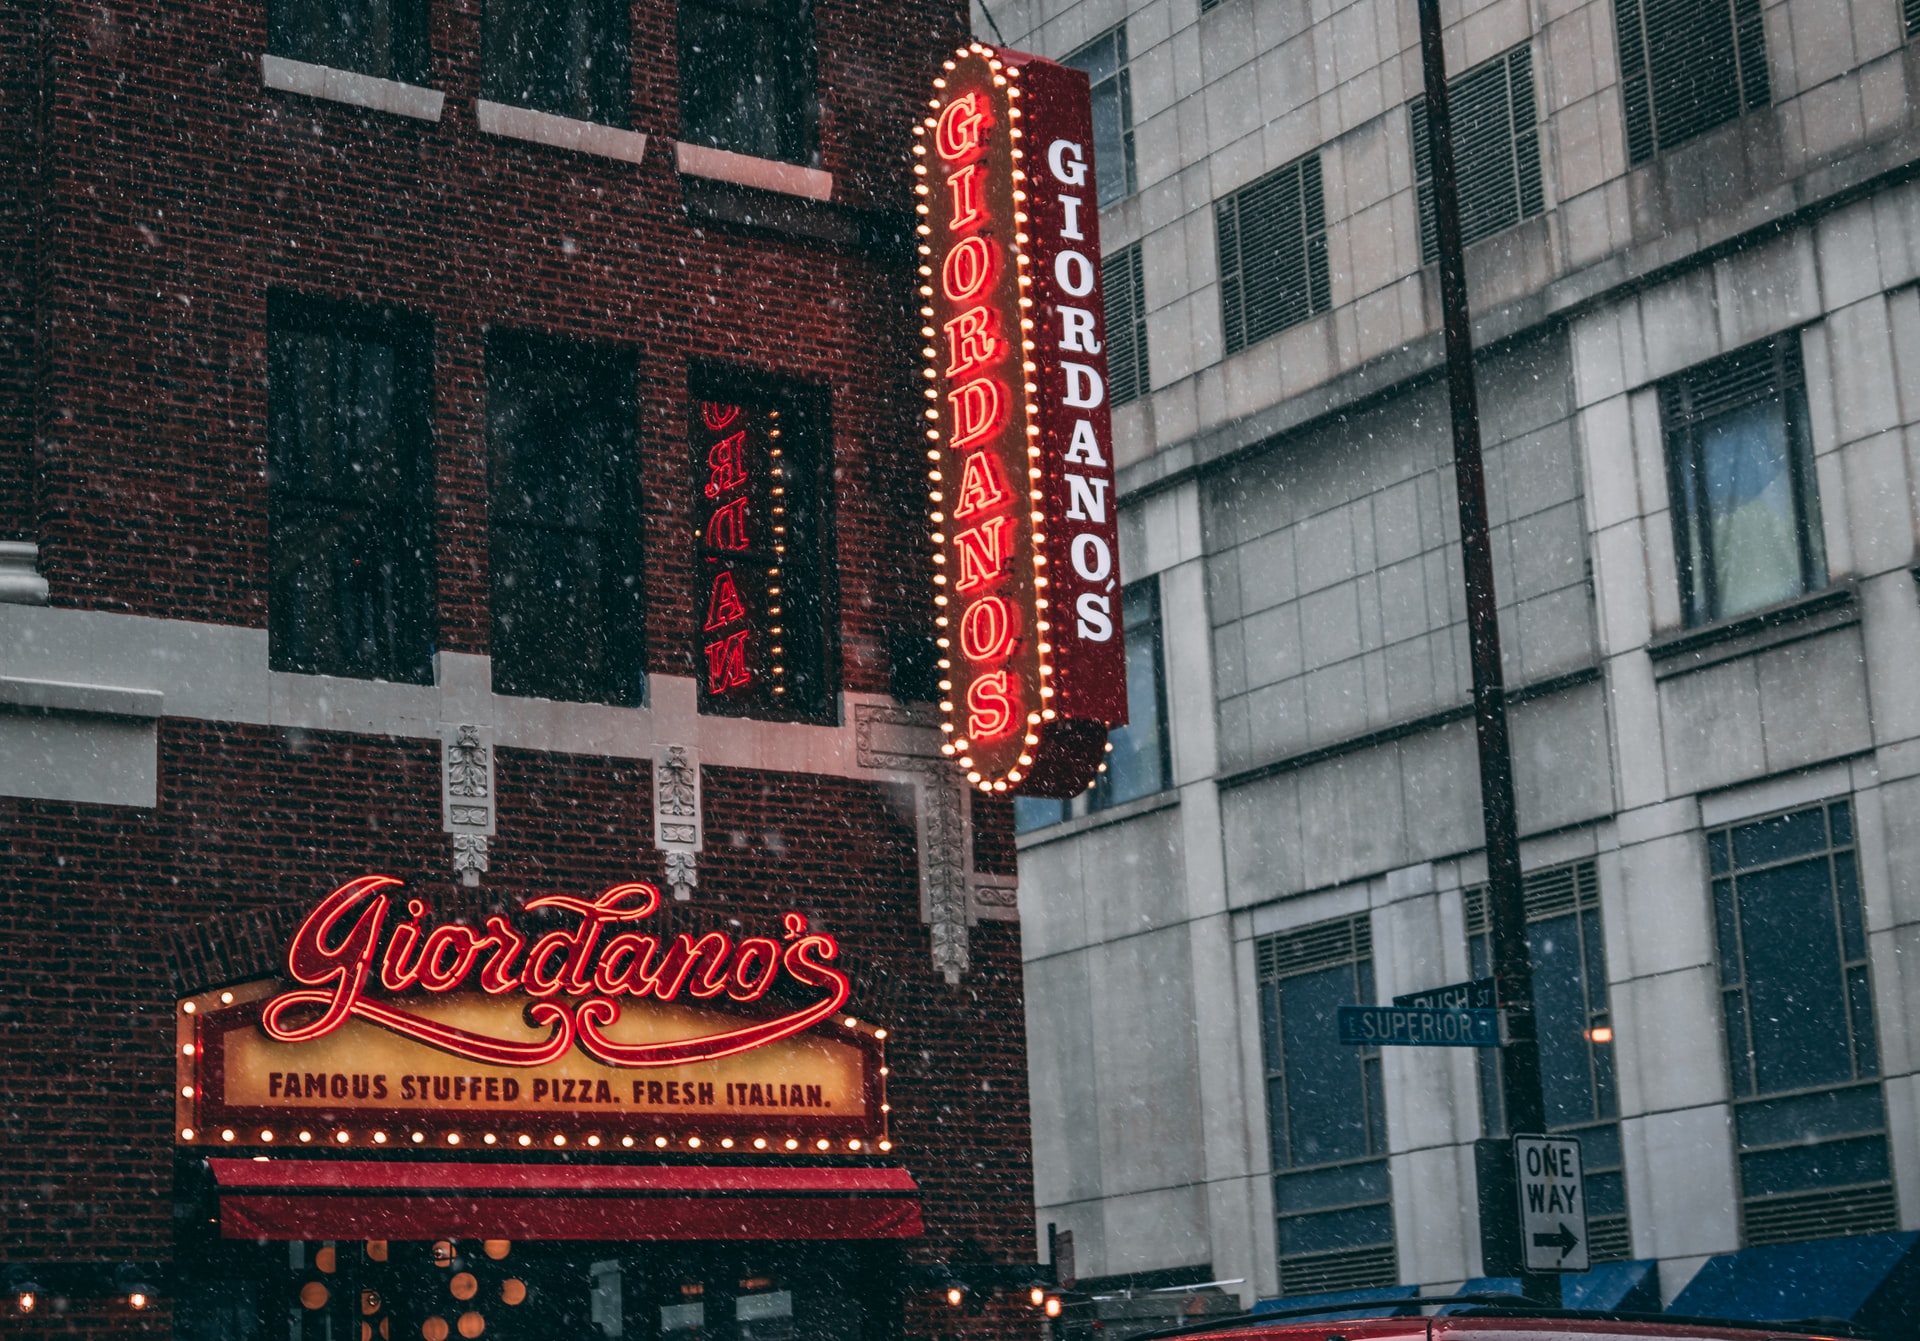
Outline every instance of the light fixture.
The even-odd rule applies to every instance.
[[[1045,1301],[1044,1306],[1045,1315],[1050,1319],[1060,1317],[1063,1309],[1063,1302],[1059,1296],[1048,1296]]]
[[[947,1287],[945,1294],[946,1301],[949,1306],[958,1308],[965,1302],[966,1294],[965,1287],[956,1283]]]
[[[1029,1296],[1031,1304],[1036,1307],[1042,1306],[1045,1302],[1047,1296],[1044,1287],[1037,1285],[1030,1288]]]

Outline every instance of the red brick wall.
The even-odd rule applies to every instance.
[[[440,831],[437,743],[174,721],[161,723],[161,794],[154,811],[0,799],[0,932],[9,951],[0,961],[0,1174],[7,1186],[4,1260],[159,1260],[172,1252],[172,961],[193,988],[216,985],[203,974],[256,972],[260,954],[289,922],[336,883],[368,870],[401,874],[442,911],[469,901],[485,906],[554,890],[589,892],[619,879],[659,878],[646,769],[629,761],[500,750],[496,763],[499,834],[480,890],[460,890],[450,879],[450,839]],[[729,916],[757,922],[794,907],[839,936],[855,986],[852,1009],[888,1025],[895,1153],[924,1187],[928,1239],[910,1246],[917,1260],[943,1259],[971,1242],[997,1261],[1032,1260],[1031,1176],[1018,927],[996,922],[973,929],[973,970],[954,988],[935,973],[918,908],[913,818],[897,790],[853,781],[709,767],[704,773],[706,842],[695,901],[673,915],[722,926]],[[41,1313],[25,1330],[103,1335],[164,1322],[94,1301],[70,1317]],[[958,1328],[971,1336],[1032,1334],[1032,1313],[1000,1308],[975,1321],[937,1310],[916,1313],[915,1335]]]
[[[921,496],[903,462],[917,433],[911,380],[917,342],[906,259],[695,222],[683,211],[670,146],[678,123],[673,5],[653,0],[633,4],[632,128],[651,137],[641,166],[479,135],[472,110],[479,83],[479,0],[435,2],[432,83],[447,93],[444,121],[432,125],[261,88],[264,5],[148,0],[103,7],[51,0],[59,72],[52,130],[59,160],[40,275],[49,292],[52,350],[35,394],[46,432],[34,519],[57,604],[262,626],[265,613],[265,295],[271,286],[406,307],[434,318],[440,647],[484,652],[487,644],[483,329],[494,323],[630,343],[637,349],[652,670],[691,673],[683,404],[689,358],[740,362],[832,386],[844,677],[851,688],[885,688],[887,625],[922,613]],[[907,212],[907,126],[940,52],[964,34],[965,6],[952,0],[908,0],[884,6],[827,0],[817,4],[822,151],[839,197],[861,207]],[[10,72],[22,25],[10,16],[0,28]],[[19,456],[0,435],[0,485]],[[0,344],[0,389],[14,355]]]

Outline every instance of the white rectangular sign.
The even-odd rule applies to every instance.
[[[1590,1258],[1580,1145],[1577,1138],[1516,1134],[1514,1142],[1522,1249],[1527,1272],[1586,1272],[1590,1267]]]

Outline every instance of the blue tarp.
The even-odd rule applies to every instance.
[[[1566,1309],[1653,1313],[1660,1312],[1657,1262],[1652,1259],[1599,1264],[1586,1273],[1561,1275],[1562,1303]],[[1517,1278],[1482,1277],[1468,1280],[1459,1289],[1462,1294],[1520,1294],[1520,1283]]]
[[[1920,1231],[1837,1238],[1757,1247],[1710,1258],[1667,1308],[1670,1314],[1774,1322],[1825,1318],[1853,1323],[1891,1339],[1920,1335]]]
[[[1329,1311],[1297,1316],[1293,1321],[1327,1321],[1371,1317],[1414,1316],[1419,1312],[1417,1303],[1401,1308],[1380,1306],[1403,1300],[1418,1300],[1418,1286],[1392,1287],[1343,1291],[1261,1300],[1252,1305],[1251,1313],[1260,1314],[1328,1306]],[[1369,1305],[1361,1311],[1340,1311],[1336,1305]]]

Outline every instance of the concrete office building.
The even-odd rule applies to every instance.
[[[1595,1259],[1652,1260],[1669,1302],[1718,1254],[1920,1227],[1920,601],[1915,571],[1920,401],[1920,127],[1913,114],[1919,8],[1892,0],[1452,0],[1443,8],[1458,130],[1501,615],[1552,1127],[1583,1135]],[[1103,238],[1135,717],[1099,790],[1073,802],[1021,804],[1020,864],[1039,1230],[1071,1231],[1079,1278],[1147,1283],[1244,1277],[1243,1298],[1466,1280],[1480,1272],[1471,1141],[1500,1127],[1491,1075],[1471,1050],[1341,1048],[1333,1008],[1461,980],[1484,962],[1483,858],[1449,437],[1411,0],[989,0],[976,31],[1088,69],[1102,126]]]

